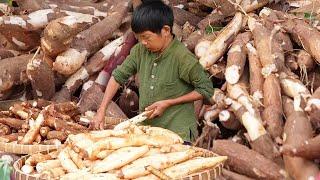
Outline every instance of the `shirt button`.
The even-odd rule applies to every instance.
[[[153,90],[154,88],[154,86],[150,86],[150,89]]]
[[[156,77],[153,75],[151,75],[151,78],[154,79]]]
[[[152,65],[157,66],[157,63],[155,63]]]

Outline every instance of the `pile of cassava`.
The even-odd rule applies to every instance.
[[[172,7],[175,17],[173,32],[198,58],[199,62],[208,73],[216,89],[210,101],[205,100],[195,102],[195,113],[199,122],[199,136],[194,143],[195,146],[208,149],[220,155],[228,157],[220,179],[317,179],[320,175],[320,66],[320,2],[314,0],[163,0]],[[3,137],[3,141],[16,141],[23,144],[30,144],[42,140],[44,144],[51,139],[66,140],[65,134],[77,134],[71,131],[86,130],[79,117],[87,112],[96,111],[102,99],[105,87],[113,70],[124,61],[130,50],[138,42],[130,28],[130,20],[135,7],[140,4],[141,0],[82,0],[15,0],[0,4],[0,99],[2,104],[20,100],[25,102],[16,104],[6,111],[1,112],[1,135],[16,133],[13,140]],[[122,88],[109,108],[107,116],[116,116],[124,119],[138,114],[138,96],[139,78],[136,74]],[[62,152],[67,152],[76,158],[81,149],[71,149],[74,145],[71,139],[87,135],[82,134],[69,136],[70,141]],[[58,157],[54,162],[60,164],[67,172],[73,168],[86,165],[81,163],[64,167],[62,161],[68,161],[66,157]],[[95,155],[88,151],[80,156],[89,159],[108,154],[113,150],[108,149]],[[38,99],[49,103],[41,107],[26,101]],[[45,121],[43,117],[52,117],[52,121],[59,119],[63,125],[55,124]],[[139,152],[147,149],[142,144],[131,152]],[[57,136],[59,132],[64,132],[63,136],[49,138],[50,133]],[[101,142],[87,138],[88,144]],[[68,104],[67,110],[59,107]],[[125,176],[125,170],[121,169],[121,175]],[[93,168],[98,165],[87,165]],[[62,156],[68,153],[59,153]]]
[[[55,104],[44,100],[39,100],[31,102],[23,102],[20,104],[15,104],[9,108],[9,111],[0,111],[0,142],[7,143],[12,143],[28,145],[36,144],[53,145],[61,145],[67,138],[68,134],[76,134],[88,131],[88,121],[83,121],[84,117],[81,117],[76,104],[72,102],[56,103]]]
[[[48,179],[53,179],[58,178],[66,180],[89,179],[111,179],[109,180],[131,179],[144,180],[171,179],[183,177],[198,172],[218,166],[227,159],[227,156],[217,156],[207,151],[182,144],[183,140],[176,134],[168,130],[157,127],[137,126],[133,125],[125,129],[94,131],[69,136],[63,148],[46,154],[40,153],[34,154],[27,158],[21,169],[24,173],[38,177]]]

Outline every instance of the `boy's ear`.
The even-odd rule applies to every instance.
[[[165,24],[161,30],[161,33],[166,36],[170,35],[171,34],[171,30],[170,26],[166,25]]]

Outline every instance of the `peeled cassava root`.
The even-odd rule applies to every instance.
[[[181,178],[188,175],[208,169],[218,168],[223,162],[227,160],[227,156],[212,156],[206,151],[190,146],[182,145],[182,141],[173,141],[180,136],[166,129],[144,126],[135,126],[134,125],[122,130],[110,130],[94,131],[87,133],[83,133],[76,135],[69,135],[66,146],[59,150],[46,154],[39,153],[30,156],[24,165],[22,169],[30,168],[24,173],[35,175],[37,174],[48,178],[57,177],[63,179],[73,179],[80,176],[84,177],[93,178],[98,177],[110,179],[129,179],[151,177],[155,175],[170,178]],[[88,156],[96,147],[100,148],[98,153],[107,152],[105,156],[97,157],[93,159]],[[159,148],[159,150],[151,152],[154,148]],[[109,143],[101,143],[107,141]]]

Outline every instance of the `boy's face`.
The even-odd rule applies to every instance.
[[[145,31],[141,33],[137,33],[136,36],[140,43],[141,42],[149,51],[154,52],[162,52],[164,49],[168,41],[169,39],[170,41],[171,33],[169,25],[168,27],[164,26],[161,31],[160,33],[154,33],[150,31]]]

